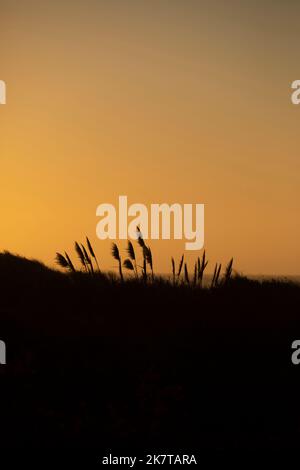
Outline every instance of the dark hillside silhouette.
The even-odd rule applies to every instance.
[[[291,363],[291,342],[300,337],[300,288],[297,284],[275,281],[253,281],[235,275],[225,283],[211,289],[193,287],[193,273],[189,272],[190,284],[176,282],[178,265],[169,281],[150,275],[151,282],[144,282],[143,277],[136,279],[132,251],[133,277],[122,282],[119,278],[96,271],[62,273],[49,269],[41,263],[4,253],[0,254],[0,302],[1,338],[7,343],[7,366],[0,366],[0,394],[1,448],[52,448],[97,449],[97,456],[114,449],[170,449],[225,450],[281,449],[298,448],[300,418],[297,408],[300,391],[300,370]]]

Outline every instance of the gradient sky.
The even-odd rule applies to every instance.
[[[103,268],[113,268],[114,262],[110,255],[110,244],[96,239],[96,207],[103,202],[117,203],[118,195],[127,194],[130,203],[205,203],[205,245],[212,268],[215,261],[226,262],[232,255],[240,272],[255,274],[300,274],[300,197],[300,108],[291,104],[291,82],[300,78],[300,66],[298,60],[300,1],[279,1],[107,0],[68,1],[64,0],[0,0],[0,78],[7,83],[7,106],[0,106],[0,203],[1,215],[0,248],[39,259],[53,266],[56,251],[67,250],[74,259],[73,240],[82,241],[87,233],[92,241]],[[151,241],[156,271],[170,271],[170,257],[179,258],[184,248],[184,241]],[[188,252],[188,258],[193,259],[196,253]]]

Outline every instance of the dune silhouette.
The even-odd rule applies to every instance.
[[[299,397],[300,377],[290,361],[290,346],[299,331],[299,316],[300,288],[298,284],[278,281],[254,281],[237,275],[231,276],[231,265],[226,273],[230,282],[222,283],[216,288],[193,288],[193,281],[185,282],[184,260],[174,263],[170,280],[150,276],[149,282],[143,282],[143,265],[134,276],[136,254],[129,244],[127,253],[133,267],[133,276],[123,282],[119,277],[88,269],[62,272],[50,269],[41,263],[5,252],[0,254],[1,324],[1,339],[7,343],[7,365],[0,367],[0,383],[3,404],[0,408],[0,417],[2,425],[1,448],[74,448],[83,450],[101,448],[155,449],[159,448],[211,450],[298,448],[298,425],[293,405]],[[182,281],[176,282],[179,270]]]

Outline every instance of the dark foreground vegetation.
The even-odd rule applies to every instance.
[[[36,449],[40,448],[84,450],[91,455],[100,456],[118,449],[127,449],[127,456],[139,450],[150,452],[185,451],[200,452],[226,450],[258,450],[298,449],[300,440],[300,366],[291,364],[292,341],[300,338],[300,286],[292,283],[271,281],[259,282],[236,276],[211,288],[194,288],[193,283],[179,283],[156,278],[147,283],[140,277],[122,281],[98,272],[90,273],[71,272],[67,274],[51,270],[39,263],[3,253],[0,257],[0,337],[7,344],[7,365],[0,367],[0,400],[1,448]]]

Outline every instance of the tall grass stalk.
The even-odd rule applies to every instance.
[[[232,258],[227,265],[225,269],[224,278],[224,284],[227,284],[229,281],[231,277],[232,273],[233,262],[233,258]]]
[[[87,236],[86,238],[87,246],[91,256],[95,261],[99,274],[101,272],[99,266],[97,258],[90,242],[89,238]]]
[[[184,261],[184,255],[182,255],[179,265],[177,276],[177,277],[179,281],[180,277]]]
[[[122,269],[122,264],[120,255],[118,247],[114,242],[112,245],[112,255],[114,259],[118,261],[119,266],[119,270],[120,278],[122,282],[124,281]]]
[[[186,262],[184,265],[184,272],[185,282],[189,285],[190,283],[188,269]]]
[[[88,267],[86,263],[84,252],[83,253],[82,249],[78,243],[79,242],[75,242],[75,250],[81,263],[83,267],[86,271],[87,272],[89,272]]]
[[[91,258],[88,254],[86,249],[82,243],[81,246],[81,247],[84,254],[85,260],[85,262],[87,266],[89,271],[92,275],[94,274],[94,270]]]
[[[138,274],[137,265],[136,257],[133,245],[131,241],[129,239],[127,249],[127,253],[129,257],[130,260],[133,261],[134,269],[136,277],[137,278],[138,278]]]
[[[172,268],[173,284],[174,286],[176,282],[175,264],[175,261],[173,257],[171,258]]]

